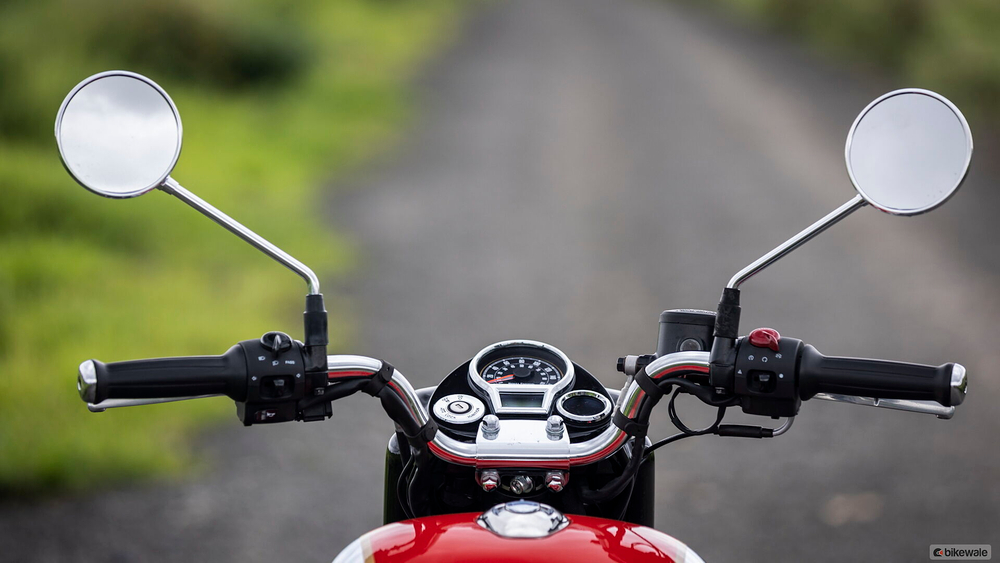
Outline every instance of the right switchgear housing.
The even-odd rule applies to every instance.
[[[801,340],[790,338],[778,338],[777,351],[765,346],[756,346],[750,343],[750,337],[741,337],[738,342],[735,366],[735,394],[740,397],[742,410],[748,414],[776,417],[789,417],[797,415],[801,402],[796,389],[797,364],[803,344]]]

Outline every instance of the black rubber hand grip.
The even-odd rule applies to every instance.
[[[965,392],[965,371],[963,367],[952,363],[936,366],[880,360],[840,357],[827,357],[818,352],[813,346],[805,345],[801,354],[798,373],[799,396],[804,401],[819,393],[847,395],[885,399],[930,400],[946,406],[953,406],[961,403]]]
[[[247,392],[247,365],[245,353],[240,345],[235,345],[222,356],[202,356],[162,358],[106,363],[95,360],[89,360],[80,366],[80,396],[88,402],[96,404],[106,399],[138,399],[180,397],[203,395],[225,395],[237,401],[245,400]]]

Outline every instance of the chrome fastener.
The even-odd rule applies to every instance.
[[[568,475],[562,471],[547,471],[545,478],[545,485],[550,491],[558,493],[563,490],[568,480]]]
[[[529,493],[533,490],[534,486],[533,480],[529,476],[523,475],[517,475],[512,478],[510,484],[510,490],[515,494],[520,495]]]
[[[547,419],[546,426],[546,433],[549,439],[555,441],[561,440],[565,429],[565,425],[562,417],[558,415],[552,415]]]
[[[485,416],[482,421],[481,426],[483,437],[489,440],[493,440],[498,436],[500,429],[500,419],[495,415],[490,414]]]
[[[479,475],[479,483],[485,492],[490,492],[496,489],[499,485],[499,480],[500,480],[498,471],[494,469],[488,469],[480,471]]]

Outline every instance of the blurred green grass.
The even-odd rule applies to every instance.
[[[413,70],[449,37],[462,5],[456,0],[239,0],[133,2],[108,0],[8,0],[0,3],[0,498],[32,496],[121,481],[175,476],[197,463],[187,443],[208,422],[234,415],[231,401],[218,399],[89,414],[77,396],[74,381],[78,362],[91,357],[112,361],[144,357],[223,353],[232,343],[278,328],[299,337],[304,286],[298,278],[166,194],[155,192],[134,200],[103,200],[78,187],[62,169],[52,132],[55,114],[64,95],[80,80],[100,70],[123,68],[146,74],[161,84],[179,107],[185,126],[184,150],[173,177],[313,267],[328,283],[351,267],[351,251],[324,221],[324,183],[390,144],[407,116],[406,87]],[[327,289],[334,347],[350,338],[349,320],[339,313],[338,298]]]
[[[966,112],[994,123],[1000,121],[1000,2],[992,0],[712,0],[740,18],[779,32],[798,36],[832,56],[885,70],[912,85],[937,91],[947,96]]]

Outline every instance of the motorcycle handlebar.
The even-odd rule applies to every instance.
[[[88,360],[79,365],[78,388],[81,398],[88,403],[98,404],[107,399],[152,399],[212,395],[225,395],[239,402],[246,399],[248,371],[246,356],[241,345],[235,345],[223,355],[162,358],[106,363],[95,360]]]
[[[816,398],[852,402],[860,398],[873,401],[873,405],[943,415],[933,401],[947,409],[946,419],[963,400],[967,389],[966,369],[959,364],[946,364],[938,367],[889,361],[824,356],[813,347],[792,339],[782,339],[785,359],[795,375],[787,392],[775,393],[774,399],[783,400]],[[80,365],[78,386],[81,397],[93,410],[223,394],[238,402],[247,401],[249,395],[257,393],[250,388],[249,368],[262,369],[256,364],[268,357],[256,341],[244,341],[220,356],[162,358],[110,363],[88,360]],[[677,375],[709,372],[709,354],[705,352],[679,352],[661,357],[648,365],[645,370],[654,381]],[[342,371],[349,376],[373,374],[382,364],[376,360],[358,372],[358,356],[330,356],[327,377],[333,378]],[[626,418],[636,417],[647,396],[636,381],[630,381],[622,391],[617,407]],[[735,393],[767,398],[768,394],[759,384],[757,388],[737,385]],[[766,414],[770,412],[755,412],[759,405],[752,401],[742,406],[750,414]],[[403,402],[422,412],[419,404],[404,395]],[[396,386],[401,391],[412,388],[402,379]],[[425,414],[413,413],[421,424],[430,418]],[[296,390],[284,380],[282,390]],[[275,387],[269,397],[276,400],[279,388]],[[289,358],[302,359],[293,349]],[[296,365],[296,359],[280,362]],[[248,358],[259,360],[250,367]],[[279,398],[302,398],[297,394]],[[270,376],[264,380],[289,378]]]
[[[934,401],[947,407],[961,405],[967,390],[967,376],[965,368],[960,364],[951,363],[935,366],[880,360],[824,356],[811,345],[803,345],[800,358],[798,372],[798,390],[800,399],[807,400],[818,394],[846,395],[879,399],[900,399],[918,401]]]

